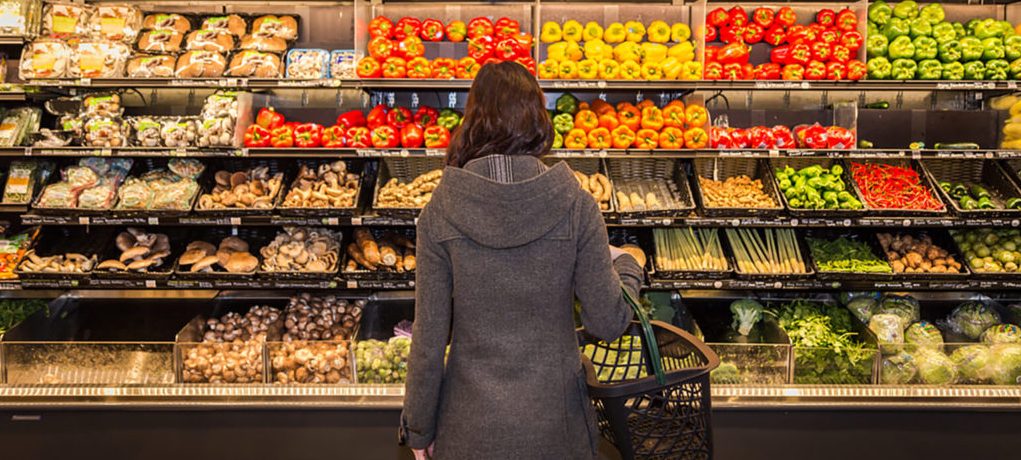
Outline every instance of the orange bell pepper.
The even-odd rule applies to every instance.
[[[640,129],[636,134],[636,139],[634,145],[637,149],[644,149],[649,150],[656,149],[659,141],[659,135],[655,130],[649,129]]]
[[[690,149],[704,149],[707,145],[709,136],[705,130],[699,127],[688,129],[684,134],[685,146]]]
[[[686,126],[694,128],[700,128],[706,125],[708,121],[708,113],[704,106],[690,105],[685,108],[686,122]]]
[[[655,103],[652,100],[648,99],[643,99],[643,100],[639,102],[636,106],[637,108],[641,110],[646,108],[647,107],[655,107]]]
[[[588,133],[588,147],[591,149],[607,149],[611,147],[612,143],[611,133],[609,129],[603,127],[599,127]]]
[[[578,105],[578,110],[590,110],[590,104],[587,102],[579,102]]]
[[[614,107],[605,101],[600,99],[595,99],[591,104],[591,109],[599,115],[601,116],[606,114],[615,112]]]
[[[588,145],[588,141],[587,134],[584,130],[575,128],[568,132],[564,139],[564,147],[568,149],[585,149]]]
[[[659,147],[663,149],[682,149],[684,146],[684,137],[685,133],[680,128],[674,127],[664,127],[659,135]]]
[[[663,109],[662,108],[663,125],[667,127],[683,128],[686,122],[685,109],[682,105],[676,105],[672,102]]]
[[[661,110],[653,105],[651,106],[647,106],[642,109],[641,127],[645,129],[650,129],[658,131],[664,126],[664,119]]]
[[[587,133],[599,127],[599,120],[596,114],[590,110],[580,110],[575,116],[575,128],[580,129]]]
[[[605,128],[609,130],[615,129],[620,123],[616,115],[614,114],[599,115],[599,127]]]
[[[618,119],[621,125],[627,126],[629,128],[633,131],[637,131],[639,129],[641,122],[641,115],[638,109],[633,106],[629,105],[627,106],[618,106]]]
[[[671,101],[665,106],[668,107],[675,106],[679,106],[684,109],[684,104],[682,100],[680,99],[676,99]]]
[[[616,103],[615,110],[620,111],[627,107],[634,107],[634,104],[624,101],[626,102],[621,102],[617,104]]]
[[[634,131],[628,127],[623,125],[620,125],[612,131],[612,146],[616,149],[628,149],[635,141],[636,137]]]

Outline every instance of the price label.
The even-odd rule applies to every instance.
[[[79,225],[83,225],[87,226],[90,225],[90,218],[87,216],[80,216],[79,215],[78,220]]]
[[[350,289],[357,289],[358,287],[358,282],[353,280],[348,280],[346,283],[347,288]]]
[[[352,225],[357,226],[359,226],[363,224],[363,220],[362,217],[354,217],[351,219]]]
[[[325,219],[326,223],[326,225],[335,226],[339,225],[339,219],[335,217],[330,217]]]
[[[145,287],[150,289],[155,288],[156,288],[156,281],[154,280],[145,280]]]
[[[909,219],[904,219],[902,222],[902,226],[906,227],[910,227],[912,223],[913,222]]]
[[[735,227],[739,227],[741,224],[741,220],[739,219],[732,219],[731,221],[731,225]]]
[[[415,226],[417,226],[419,222],[419,218],[417,217],[415,218],[414,218],[413,222]]]
[[[31,147],[26,147],[24,153],[25,156],[32,156],[33,152]]]
[[[148,217],[147,219],[147,223],[154,226],[157,225],[159,225],[159,218],[157,217]]]
[[[795,227],[799,225],[799,220],[797,219],[791,219],[790,224],[790,225]]]
[[[242,224],[242,220],[241,217],[230,217],[229,220],[229,224],[233,226],[238,226]],[[234,230],[236,236],[236,227]]]

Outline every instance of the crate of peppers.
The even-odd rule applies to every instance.
[[[944,203],[940,200],[930,179],[924,173],[920,173],[921,168],[916,162],[909,160],[887,160],[883,162],[870,160],[852,161],[849,167],[854,184],[858,193],[871,215],[924,216],[940,215],[947,211]]]

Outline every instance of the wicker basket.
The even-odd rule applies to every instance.
[[[851,167],[853,163],[873,164],[885,164],[905,168],[913,168],[919,175],[920,181],[923,186],[927,187],[935,200],[943,204],[943,208],[938,210],[901,209],[893,208],[877,208],[871,205],[864,200],[864,195],[858,186],[856,181],[851,180],[851,186],[857,194],[863,198],[863,204],[868,211],[869,216],[903,216],[934,217],[942,215],[947,212],[946,205],[942,201],[936,187],[918,162],[907,159],[864,159],[846,163],[848,171],[851,171]]]
[[[249,244],[249,252],[259,260],[259,264],[254,271],[244,273],[228,272],[217,264],[213,265],[215,271],[205,272],[190,272],[190,266],[182,267],[179,262],[180,257],[183,253],[175,254],[173,278],[183,280],[210,281],[214,282],[219,279],[234,280],[247,280],[254,279],[256,274],[261,269],[262,259],[258,251],[272,240],[272,236],[276,233],[269,229],[259,229],[251,227],[235,227],[236,233],[226,227],[213,227],[194,231],[188,238],[179,239],[182,249],[195,240],[205,241],[218,247],[221,241],[228,236],[237,236]]]
[[[340,208],[334,207],[284,207],[284,201],[291,190],[297,186],[297,176],[293,176],[286,191],[282,191],[282,196],[280,204],[277,208],[281,215],[287,216],[306,217],[352,217],[356,215],[364,186],[364,173],[365,167],[364,162],[354,161],[345,161],[348,169],[348,173],[354,173],[359,175],[359,182],[358,189],[355,195],[353,206]],[[305,163],[312,168],[318,168],[319,165],[331,163],[335,160],[328,160]]]
[[[695,190],[704,215],[708,217],[776,216],[781,214],[783,210],[774,177],[766,161],[752,158],[697,158],[692,161],[693,179]],[[721,181],[744,174],[754,180],[761,180],[763,185],[763,192],[772,199],[777,206],[773,208],[755,208],[711,207],[706,205],[706,201],[701,186],[698,181],[699,176]]]
[[[808,250],[807,254],[811,264],[811,268],[815,273],[818,279],[826,281],[832,280],[839,281],[852,281],[873,280],[886,281],[894,278],[893,272],[887,273],[840,271],[831,271],[821,270],[815,256],[812,252],[809,239],[814,238],[832,241],[840,237],[866,243],[874,256],[878,259],[889,263],[886,256],[874,234],[870,232],[857,232],[817,231],[813,230],[804,235],[803,240]]]
[[[612,190],[616,190],[615,185],[611,177],[607,172],[607,168],[602,159],[596,158],[562,158],[546,157],[542,159],[543,163],[550,167],[554,166],[560,162],[565,162],[571,170],[590,176],[597,173],[605,175],[610,182]],[[608,209],[602,209],[603,216],[613,215],[615,210],[617,209],[615,196],[612,193],[608,205]]]
[[[382,207],[378,205],[378,201],[380,190],[390,179],[395,178],[402,183],[412,182],[416,177],[437,169],[444,169],[445,159],[437,157],[417,157],[415,158],[386,158],[381,162],[375,186],[373,198],[373,209],[381,216],[412,219],[418,216],[422,208],[408,208]]]
[[[835,165],[839,165],[844,168],[842,178],[845,184],[845,190],[861,202],[861,197],[856,188],[851,185],[852,181],[848,168],[837,159],[821,158],[784,158],[782,159],[774,159],[769,162],[774,172],[783,169],[788,166],[796,170],[815,165],[830,168]],[[817,209],[795,208],[791,207],[774,173],[773,179],[781,201],[791,215],[799,217],[833,218],[854,217],[865,215],[867,211],[863,207],[857,210],[847,209]]]
[[[929,159],[922,162],[923,169],[930,175],[930,179],[935,183],[945,182],[982,185],[990,194],[992,201],[1001,209],[962,209],[957,200],[941,187],[937,186],[944,202],[949,204],[957,214],[967,217],[1015,217],[1021,214],[1021,209],[1007,209],[1005,203],[1012,198],[1021,198],[1021,189],[1010,179],[1010,175],[999,162],[988,160]]]
[[[343,253],[340,270],[340,277],[344,280],[375,281],[413,281],[415,278],[415,271],[403,271],[399,272],[394,269],[389,269],[385,267],[379,267],[379,269],[374,271],[358,266],[356,270],[350,271],[346,269],[348,262],[351,258],[346,249],[348,245],[354,242],[354,229],[351,229],[342,243],[341,249]],[[391,228],[383,229],[374,228],[370,230],[377,243],[383,235],[387,233],[394,233],[409,238],[413,243],[416,238],[415,232],[413,228],[406,228],[395,227]]]
[[[635,158],[631,159],[607,159],[607,169],[615,188],[614,198],[618,213],[623,218],[639,218],[685,216],[694,210],[691,187],[681,166],[681,160],[665,158]],[[653,209],[635,210],[623,210],[615,192],[620,192],[628,195],[633,194],[644,197],[653,192],[660,201],[662,205]]]
[[[244,160],[232,159],[209,164],[203,178],[201,191],[193,209],[194,213],[199,216],[237,216],[266,215],[271,213],[282,200],[287,186],[293,179],[294,172],[292,163],[281,159],[250,159]],[[241,172],[253,169],[259,167],[268,167],[270,177],[278,173],[283,174],[279,190],[271,200],[271,206],[267,208],[234,208],[212,209],[200,209],[201,196],[210,192],[216,186],[215,175],[217,171]]]
[[[875,236],[880,250],[882,250],[882,244],[878,237],[879,233],[888,233],[894,236],[906,234],[919,238],[926,234],[931,237],[934,245],[948,252],[962,267],[959,273],[942,273],[928,272],[922,273],[894,272],[894,278],[898,280],[908,280],[924,282],[936,279],[941,280],[948,280],[967,279],[971,274],[969,267],[953,239],[944,230],[930,229],[923,231],[898,231],[894,229],[884,229],[876,232]],[[893,262],[884,250],[883,256],[893,267]]]

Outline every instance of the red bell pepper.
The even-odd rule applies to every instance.
[[[379,104],[372,109],[371,109],[366,117],[366,125],[369,129],[373,129],[379,126],[385,125],[387,124],[388,112],[389,110],[385,104]]]
[[[285,117],[281,114],[277,112],[271,107],[266,107],[259,110],[256,117],[256,124],[268,130],[272,130],[284,125],[285,121]]]
[[[269,130],[257,124],[252,124],[246,130],[244,136],[244,146],[252,148],[261,148],[270,146],[271,140],[271,134]]]
[[[719,80],[723,78],[723,65],[719,62],[709,62],[704,66],[703,77],[707,80]]]
[[[398,146],[400,140],[396,129],[391,126],[381,126],[372,130],[371,137],[372,146],[376,148],[393,148]]]
[[[382,68],[380,62],[371,56],[367,56],[358,61],[356,72],[359,78],[379,78],[382,74]]]
[[[342,126],[336,125],[323,129],[321,136],[321,143],[323,148],[342,148],[346,146],[345,137],[345,130]]]
[[[826,29],[818,34],[818,40],[825,43],[830,44],[838,43],[840,39],[840,35],[838,31],[834,29]]]
[[[787,64],[782,68],[781,77],[784,80],[804,80],[804,67],[799,64]]]
[[[764,42],[773,46],[779,46],[783,44],[786,40],[786,33],[785,29],[781,26],[773,26],[766,31],[763,37]]]
[[[836,19],[836,13],[831,9],[822,9],[817,12],[815,18],[815,22],[825,27],[830,27],[835,25]]]
[[[722,47],[716,55],[716,60],[724,64],[737,63],[743,63],[748,61],[749,57],[749,47],[742,43],[731,43]]]
[[[422,22],[421,29],[419,35],[422,40],[436,42],[443,40],[445,33],[443,23],[435,19],[429,18]]]
[[[726,9],[719,7],[709,12],[706,17],[706,22],[710,25],[714,27],[721,27],[730,24],[730,16]]]
[[[474,38],[484,36],[493,36],[495,29],[492,21],[485,17],[478,17],[469,21],[467,25],[467,34],[468,38]]]
[[[825,42],[819,41],[810,45],[812,59],[817,61],[824,62],[828,61],[833,52],[831,45]]]
[[[392,56],[384,61],[382,65],[383,69],[382,73],[384,78],[405,78],[406,74],[406,61],[399,57]]]
[[[281,126],[272,130],[271,131],[271,146],[275,148],[288,148],[294,146],[294,137],[292,128],[285,126]]]
[[[525,54],[530,54],[533,44],[533,36],[530,34],[522,32],[514,36],[515,40],[517,40],[519,45]]]
[[[819,35],[829,29],[826,27],[816,23],[808,25],[805,31],[805,36],[808,42],[813,42],[818,40]]]
[[[795,25],[788,27],[786,33],[786,39],[789,44],[799,44],[804,43],[809,44],[813,41],[808,38],[809,30],[807,27],[796,23]]]
[[[805,80],[820,80],[826,77],[826,66],[822,62],[815,60],[811,60],[808,64],[805,69]]]
[[[810,126],[801,126],[795,127],[795,136],[799,142],[799,147],[813,149],[825,149],[828,145],[828,134],[826,128],[818,124],[814,124]]]
[[[360,110],[352,110],[343,113],[336,118],[336,126],[341,127],[343,131],[356,126],[367,126],[367,122],[366,118]]]
[[[711,148],[720,149],[733,149],[733,140],[725,128],[714,126],[709,129],[709,144]]]
[[[351,127],[345,133],[345,140],[347,145],[352,148],[368,148],[371,144],[371,135],[368,127]]]
[[[764,29],[769,29],[773,24],[775,13],[772,8],[760,7],[753,10],[751,21]]]
[[[465,40],[467,33],[467,25],[462,21],[456,20],[449,23],[448,24],[445,29],[447,37],[451,42],[461,42]]]
[[[398,21],[395,27],[394,36],[398,41],[410,37],[416,37],[420,34],[422,23],[419,19],[412,17],[404,17]]]
[[[748,148],[749,144],[749,140],[748,131],[744,129],[740,128],[728,128],[728,133],[732,141],[733,148]]]
[[[787,126],[777,125],[772,128],[772,132],[775,142],[775,148],[786,149],[795,148],[796,144],[793,133],[791,131]]]
[[[847,78],[850,80],[860,80],[864,78],[867,72],[867,67],[865,63],[861,61],[855,60],[851,60],[847,65]]]
[[[742,64],[734,62],[723,65],[723,74],[722,79],[727,80],[743,80],[744,71],[742,67]]]
[[[797,23],[797,16],[794,10],[790,7],[785,7],[780,8],[776,13],[774,20],[774,24],[778,24],[784,27],[789,27]]]
[[[850,61],[852,57],[851,52],[846,46],[840,45],[834,45],[831,59],[836,62],[839,62],[845,64]]]
[[[390,39],[383,37],[375,37],[370,40],[367,46],[368,46],[369,55],[379,61],[383,61],[392,56],[397,48],[396,42]]]
[[[847,69],[845,65],[839,62],[829,62],[826,66],[826,80],[842,80],[846,78],[847,73]]]
[[[468,40],[468,56],[479,62],[485,61],[488,58],[493,54],[493,38],[488,35],[481,35],[483,36],[470,37]]]
[[[456,76],[457,61],[449,58],[436,58],[431,64],[432,78],[439,79],[454,79]]]
[[[525,67],[532,75],[536,75],[536,64],[533,58],[529,56],[520,56],[516,58],[513,61]]]
[[[401,40],[398,45],[397,50],[398,54],[408,60],[418,57],[424,56],[425,52],[425,48],[421,39],[416,36],[410,36]]]
[[[742,33],[743,27],[733,26],[726,26],[719,29],[719,40],[726,44],[733,43],[742,42],[743,40]]]
[[[414,114],[414,122],[422,127],[426,127],[434,125],[437,123],[437,119],[439,115],[439,111],[434,108],[426,106],[420,106]]]
[[[496,57],[502,60],[513,60],[524,52],[515,38],[511,37],[512,38],[506,38],[496,43],[493,52]]]
[[[502,18],[498,19],[494,27],[494,34],[497,39],[511,38],[520,33],[520,25],[518,21],[503,16]]]
[[[706,43],[715,42],[718,38],[718,27],[710,26],[706,25],[705,39]]]
[[[456,72],[456,77],[459,79],[474,79],[481,67],[477,60],[469,56],[463,58],[458,61]]]
[[[295,146],[301,148],[313,148],[321,146],[321,138],[323,127],[315,123],[303,123],[294,128],[293,134]]]
[[[393,37],[394,29],[394,24],[390,19],[384,16],[377,16],[370,21],[369,26],[369,35],[374,38],[377,37],[389,38]]]
[[[839,40],[840,44],[846,47],[853,52],[857,52],[858,50],[864,42],[864,38],[861,33],[855,30],[842,33]]]
[[[854,135],[853,131],[843,127],[837,126],[831,126],[827,128],[827,147],[833,149],[849,149],[854,147],[855,143]]]
[[[775,47],[770,50],[770,62],[783,65],[787,63],[789,59],[791,49],[790,45],[781,45],[776,47]]]
[[[414,118],[412,113],[408,108],[399,106],[391,109],[387,115],[387,124],[397,129],[401,129],[406,125],[414,122]]]
[[[835,22],[836,29],[846,32],[855,31],[858,26],[858,17],[852,10],[845,8],[836,15]]]
[[[504,62],[503,61],[495,57],[491,56],[489,57],[483,61],[481,65],[483,66],[491,64],[498,64],[502,62]]]
[[[448,129],[442,126],[434,125],[426,128],[423,133],[425,145],[426,148],[445,148],[449,145],[450,137],[450,133]]]
[[[720,47],[718,46],[705,46],[704,53],[706,63],[717,61],[717,57]]]
[[[763,41],[764,35],[764,29],[756,23],[751,23],[743,27],[742,36],[743,41],[748,44],[754,44]]]
[[[776,147],[776,139],[771,129],[764,126],[756,126],[748,129],[749,148],[756,149],[771,149]]]
[[[405,148],[418,148],[422,146],[424,141],[423,136],[424,135],[423,128],[413,123],[405,125],[401,130],[400,137],[401,146]]]
[[[798,64],[805,67],[811,59],[811,49],[809,45],[805,44],[797,44],[792,46],[788,55],[787,63],[792,64]]]
[[[740,6],[735,6],[728,10],[728,13],[731,25],[737,27],[742,27],[748,24],[749,20],[748,15],[744,8]]]
[[[774,63],[764,63],[755,67],[754,78],[758,80],[779,80],[781,76],[781,68],[780,64]]]
[[[430,78],[432,74],[432,69],[431,64],[425,57],[415,57],[407,62],[407,70],[406,74],[408,78],[417,79],[421,79]]]

